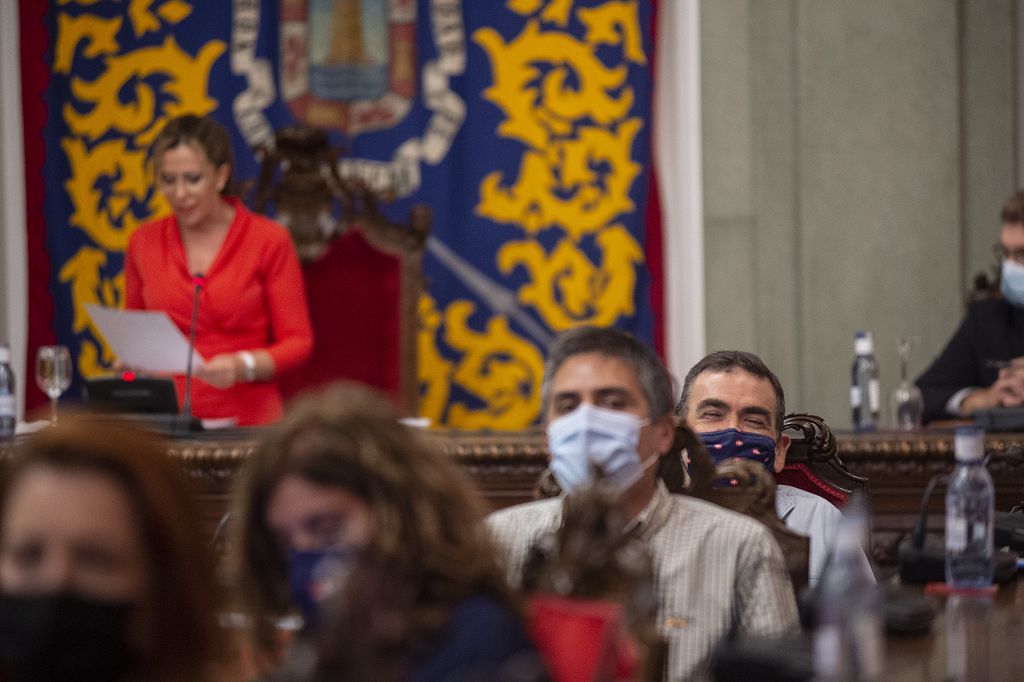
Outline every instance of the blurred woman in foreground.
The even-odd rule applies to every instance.
[[[220,646],[211,563],[178,472],[156,437],[108,419],[89,417],[62,418],[60,424],[37,433],[18,447],[0,489],[0,679],[41,680],[205,679],[211,676],[210,665]]]
[[[254,619],[258,644],[270,652],[275,646],[274,620],[298,608],[306,624],[301,640],[312,644],[313,654],[299,670],[289,655],[280,674],[295,679],[531,679],[540,675],[538,660],[513,607],[485,527],[481,503],[454,462],[424,443],[420,436],[398,422],[391,407],[365,389],[337,386],[298,403],[270,433],[249,462],[238,504],[237,568],[241,595]]]

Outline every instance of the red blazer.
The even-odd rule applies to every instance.
[[[301,269],[287,230],[275,222],[250,212],[235,199],[229,199],[237,211],[228,233],[205,278],[205,287],[201,290],[196,329],[196,349],[205,358],[241,350],[266,349],[275,363],[275,376],[302,363],[312,351],[312,335]],[[126,309],[164,310],[187,337],[191,321],[194,289],[176,219],[172,214],[139,227],[131,237],[125,259]],[[276,420],[282,413],[282,400],[276,381],[240,383],[224,391],[196,379],[192,384],[192,413],[201,419],[235,417],[240,425],[261,424]],[[178,376],[176,380],[180,403],[184,392],[184,377]]]

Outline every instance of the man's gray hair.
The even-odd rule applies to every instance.
[[[698,376],[705,372],[728,372],[734,369],[740,369],[756,377],[767,379],[773,388],[776,397],[775,426],[777,434],[781,435],[785,413],[785,400],[783,388],[777,377],[757,355],[749,352],[732,350],[714,352],[706,356],[690,369],[685,379],[682,394],[675,413],[679,416],[685,418],[688,412],[692,386]]]
[[[550,347],[544,371],[542,386],[542,412],[546,415],[548,411],[552,379],[563,364],[571,357],[587,353],[597,353],[606,357],[617,358],[633,368],[648,404],[650,418],[655,419],[671,412],[673,405],[673,393],[671,377],[661,360],[651,348],[626,332],[617,329],[586,326],[564,332],[557,337]]]

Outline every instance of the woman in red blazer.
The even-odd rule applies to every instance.
[[[196,287],[200,284],[195,346],[206,362],[196,369],[192,390],[192,414],[201,419],[235,419],[240,426],[275,421],[282,413],[282,400],[274,377],[306,360],[312,349],[312,334],[300,266],[286,228],[248,210],[236,199],[227,195],[231,180],[233,155],[227,130],[212,119],[186,115],[169,121],[151,146],[157,187],[168,201],[172,214],[140,226],[130,239],[125,261],[126,309],[164,310],[185,335],[189,333]],[[175,377],[180,401],[184,391],[184,377]]]

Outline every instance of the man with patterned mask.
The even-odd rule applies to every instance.
[[[1024,405],[1024,191],[1017,191],[1007,199],[1002,208],[1000,237],[995,249],[999,264],[999,296],[991,296],[972,302],[963,321],[941,353],[916,382],[922,393],[925,405],[924,421],[970,417],[977,410]]]
[[[795,604],[780,549],[765,527],[751,519],[688,496],[670,494],[662,477],[667,470],[674,437],[671,378],[655,352],[628,334],[614,329],[585,327],[562,333],[550,348],[542,386],[542,405],[547,428],[551,472],[566,495],[593,483],[598,469],[606,482],[618,491],[619,504],[629,529],[643,541],[652,555],[658,603],[657,630],[669,643],[667,679],[687,679],[706,676],[712,647],[729,634],[769,635],[797,628]],[[502,510],[488,518],[492,532],[503,552],[511,584],[520,584],[525,557],[539,538],[560,527],[564,495]]]
[[[791,438],[781,431],[785,413],[784,392],[778,379],[756,354],[740,351],[718,351],[708,355],[696,364],[687,375],[677,412],[699,436],[715,463],[734,457],[757,460],[774,473],[782,472]],[[816,585],[826,561],[831,539],[835,537],[842,514],[837,508],[823,498],[791,486],[779,485],[776,491],[776,512],[789,529],[810,538],[809,582]]]

